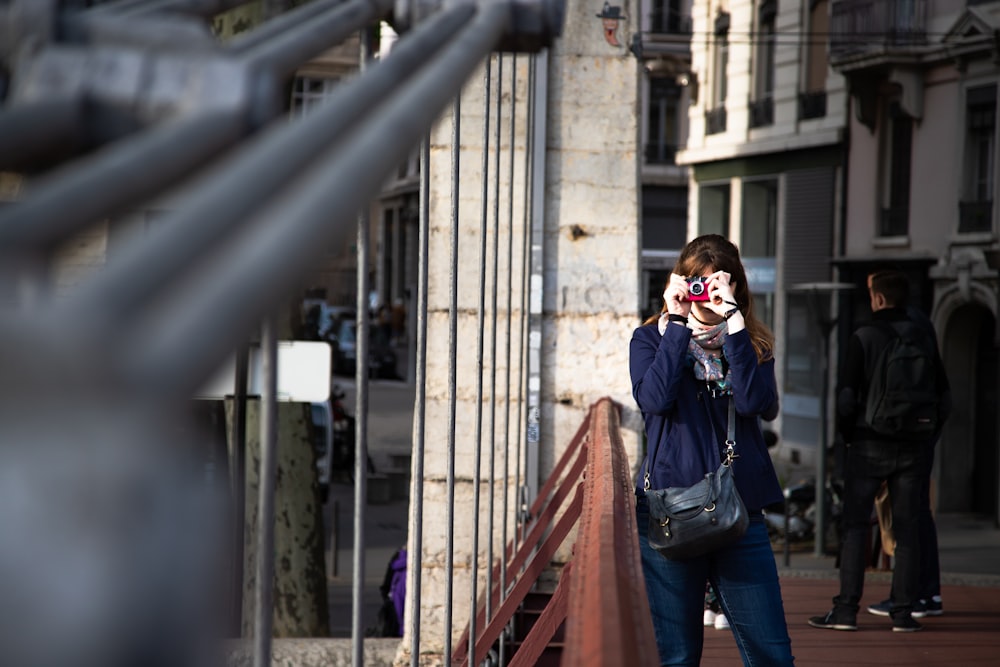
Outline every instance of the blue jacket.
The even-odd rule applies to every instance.
[[[648,455],[655,455],[650,476],[650,489],[692,485],[719,466],[726,436],[729,396],[712,397],[704,382],[696,379],[687,355],[691,330],[671,323],[662,337],[654,323],[636,328],[630,344],[630,371],[634,397],[644,417]],[[783,501],[783,495],[761,431],[759,419],[772,420],[777,416],[779,403],[774,372],[774,359],[760,364],[746,329],[726,337],[723,353],[729,365],[736,411],[736,458],[733,469],[736,485],[749,512],[755,512],[770,504]],[[637,489],[642,489],[646,466],[645,460],[637,476]]]

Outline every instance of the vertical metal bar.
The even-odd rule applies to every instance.
[[[541,406],[540,399],[544,279],[544,249],[545,177],[548,73],[548,51],[544,50],[536,55],[536,67],[533,93],[535,101],[534,134],[531,193],[532,197],[531,270],[529,312],[528,428],[526,441],[525,482],[529,499],[533,499],[537,494],[539,471],[539,447],[541,424]]]
[[[353,575],[352,588],[352,666],[363,667],[363,596],[365,573],[365,512],[367,497],[367,441],[369,396],[368,391],[368,366],[370,318],[368,310],[367,296],[369,288],[368,268],[369,236],[369,215],[367,209],[359,214],[357,236],[358,267],[357,272],[355,384],[355,410],[354,525]]]
[[[516,453],[516,488],[518,493],[520,532],[515,538],[518,545],[526,530],[527,523],[528,499],[521,482],[522,472],[522,437],[525,433],[522,410],[525,403],[527,376],[525,369],[525,360],[527,345],[527,334],[528,274],[530,263],[529,241],[531,189],[533,169],[534,122],[535,104],[534,85],[536,60],[534,56],[529,56],[527,89],[528,103],[525,132],[525,186],[523,190],[523,199],[521,253],[520,318],[519,326],[520,334],[518,358],[518,383]]]
[[[457,399],[457,310],[459,227],[459,209],[460,125],[461,99],[459,95],[453,104],[451,167],[451,225],[449,279],[449,322],[448,345],[449,353],[448,376],[449,397],[446,488],[448,513],[446,524],[445,602],[444,633],[444,665],[450,665],[452,658],[452,635],[454,555],[454,529],[455,513],[454,508],[455,486],[455,434]]]
[[[233,414],[233,442],[230,454],[231,500],[233,504],[233,531],[232,540],[233,558],[231,613],[231,632],[233,637],[240,637],[242,632],[244,537],[245,509],[245,464],[247,385],[249,358],[249,349],[247,345],[241,345],[237,350],[234,383]]]
[[[490,393],[490,440],[491,462],[495,456],[496,428],[496,375],[497,339],[498,267],[498,251],[500,196],[500,157],[502,145],[502,125],[503,55],[498,53],[495,138],[493,187],[494,185],[493,210],[493,230],[491,252],[492,293],[491,298],[491,344]],[[502,531],[500,569],[500,594],[502,599],[506,592],[506,537]],[[499,646],[499,664],[505,664],[506,636],[501,634]],[[491,497],[495,495],[495,475],[491,464]],[[502,516],[506,515],[506,507],[501,505]],[[506,524],[502,520],[502,525],[505,530]],[[491,516],[494,514],[491,502]]]
[[[410,667],[419,667],[420,645],[421,589],[422,577],[423,508],[425,435],[426,360],[428,273],[429,194],[430,140],[426,135],[420,147],[419,226],[418,274],[416,352],[416,387],[414,411],[414,439],[412,511],[413,536],[408,565],[411,570],[412,585],[408,589],[413,599],[408,613],[410,628]]]
[[[261,440],[256,581],[255,594],[254,667],[267,667],[271,662],[273,610],[274,536],[274,502],[277,466],[277,345],[276,322],[273,316],[269,316],[263,324],[261,339],[262,369],[262,383],[260,417]]]
[[[470,648],[468,652],[469,667],[475,667],[475,651],[471,649],[475,646],[478,603],[479,535],[479,514],[481,494],[482,425],[483,419],[483,375],[486,257],[487,211],[488,199],[490,98],[491,58],[485,60],[484,77],[484,115],[483,120],[480,233],[479,264],[479,293],[477,331],[477,384],[474,439],[475,446],[473,470],[473,523],[471,553],[473,565],[471,569],[471,596],[469,630],[468,635]],[[486,580],[486,606],[488,615],[491,602],[492,581]],[[488,572],[491,567],[492,549],[490,549],[487,564]],[[487,539],[492,543],[492,531],[487,530]]]
[[[506,263],[507,271],[505,337],[506,348],[505,357],[505,382],[503,396],[506,407],[505,411],[503,440],[506,453],[510,448],[511,396],[511,359],[513,264],[513,233],[515,153],[516,128],[517,59],[516,54],[512,56],[511,82],[510,127],[509,131],[510,153],[508,175],[508,206]],[[506,521],[510,510],[505,499],[505,515],[504,544],[506,548],[507,539]],[[515,491],[517,488],[517,476],[515,476]],[[508,482],[505,478],[505,494]],[[514,461],[517,462],[517,454]]]
[[[355,366],[356,389],[355,420],[355,470],[353,577],[352,586],[352,666],[362,667],[364,656],[363,610],[363,596],[365,577],[365,527],[367,492],[367,453],[369,338],[370,320],[368,311],[369,235],[370,218],[368,208],[363,208],[358,215],[357,242],[356,347]],[[361,31],[360,74],[364,74],[373,53],[372,36],[369,28]]]

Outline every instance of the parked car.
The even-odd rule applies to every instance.
[[[355,318],[338,318],[331,327],[331,332],[327,337],[332,346],[333,373],[339,375],[351,375],[356,372],[357,354],[357,331]],[[370,330],[368,369],[369,377],[397,379],[397,355],[386,332],[379,328],[373,326]]]

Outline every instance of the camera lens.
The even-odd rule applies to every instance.
[[[689,291],[691,295],[696,296],[700,296],[704,291],[704,284],[701,282],[694,282],[689,285]]]

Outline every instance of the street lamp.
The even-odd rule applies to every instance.
[[[808,308],[818,328],[821,338],[821,381],[819,423],[819,449],[816,461],[816,519],[814,533],[814,555],[818,557],[825,555],[826,516],[826,463],[828,439],[827,414],[829,371],[829,336],[837,322],[838,318],[830,316],[830,298],[839,292],[854,289],[855,285],[841,282],[812,282],[795,284],[789,289],[789,293],[806,293]]]

